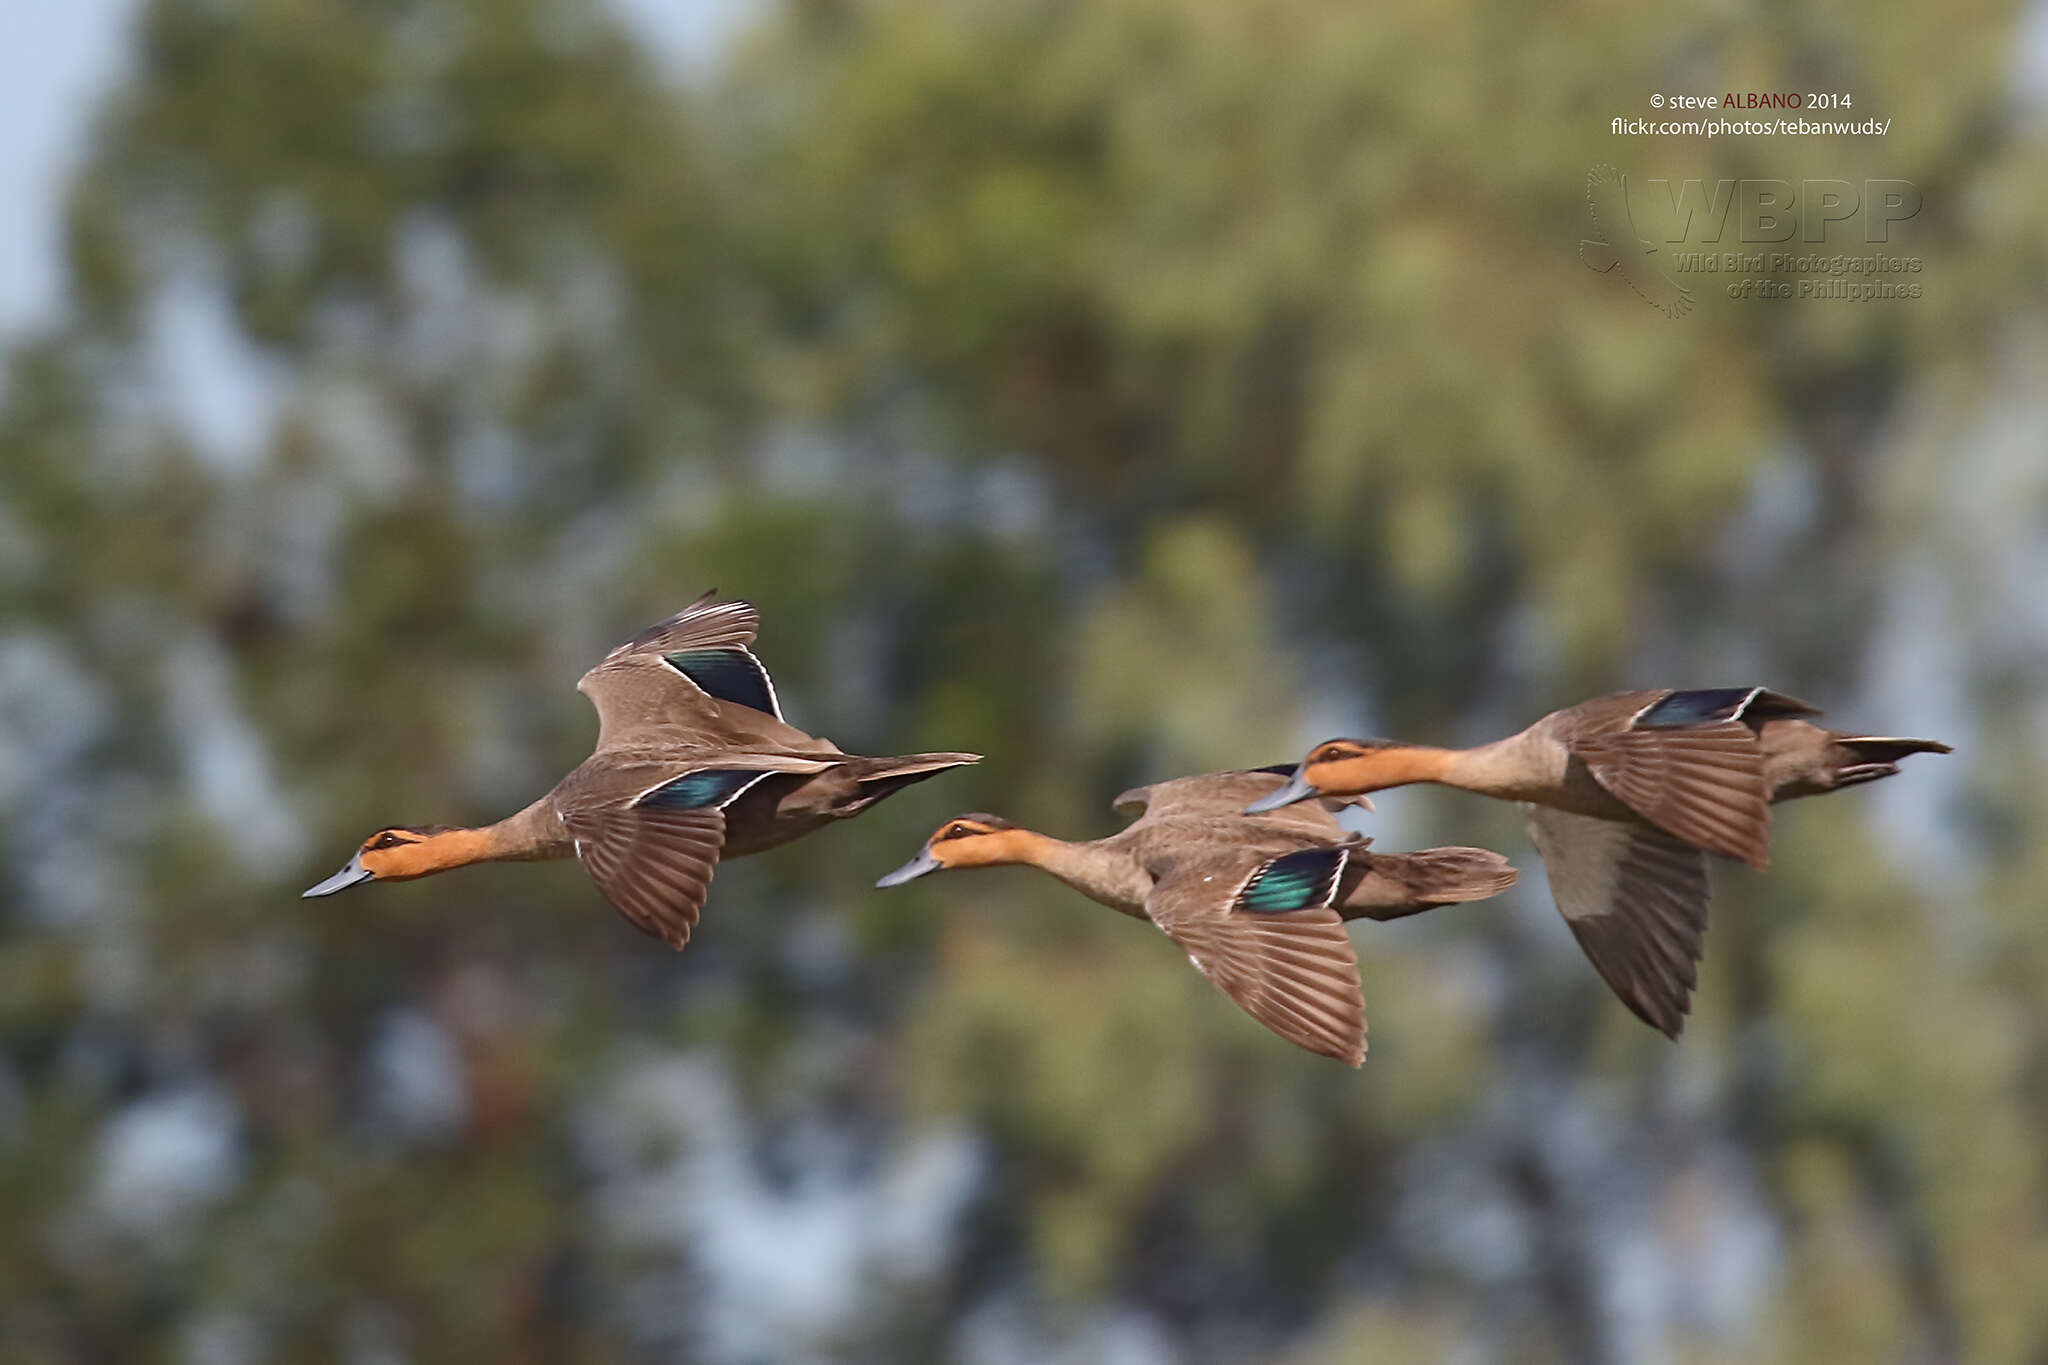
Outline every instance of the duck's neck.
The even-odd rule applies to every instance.
[[[1434,756],[1427,763],[1434,770],[1423,779],[1481,794],[1507,799],[1528,799],[1530,792],[1546,790],[1560,774],[1551,774],[1541,769],[1527,736],[1519,735],[1469,749],[1424,751]]]
[[[545,795],[513,815],[478,831],[489,836],[492,851],[489,856],[495,860],[537,860],[571,856],[574,852],[573,843]]]
[[[1329,765],[1337,780],[1337,784],[1325,789],[1339,792],[1380,790],[1421,782],[1445,782],[1450,780],[1446,775],[1463,752],[1420,745],[1402,745],[1379,748],[1354,758],[1341,760]]]
[[[1516,738],[1465,750],[1405,744],[1375,749],[1355,757],[1331,761],[1319,776],[1323,790],[1339,794],[1376,791],[1417,783],[1436,783],[1496,796],[1510,795],[1528,781],[1527,756]]]
[[[1039,868],[1092,900],[1128,914],[1141,914],[1144,900],[1150,889],[1150,878],[1132,860],[1098,843],[1071,843],[1031,831],[1019,830],[1013,849],[1017,860]]]
[[[486,826],[445,830],[415,845],[423,861],[422,874],[486,861],[531,860],[565,857],[573,853],[573,844],[544,797],[508,818]]]

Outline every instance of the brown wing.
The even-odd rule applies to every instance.
[[[675,615],[636,634],[610,651],[602,662],[607,663],[635,654],[662,654],[688,649],[747,649],[758,634],[759,613],[750,603],[740,600],[718,602],[716,589],[706,592]]]
[[[566,813],[562,819],[584,868],[608,900],[638,928],[678,949],[685,947],[696,924],[724,841],[725,818],[719,809],[677,810],[631,806]]]
[[[1543,859],[1553,897],[1586,956],[1623,1003],[1648,1024],[1675,1039],[1683,1028],[1702,953],[1708,902],[1707,868],[1701,851],[1649,825],[1599,819],[1525,805],[1529,831]]]
[[[617,646],[579,680],[578,689],[591,699],[601,721],[597,749],[616,748],[655,730],[679,732],[692,742],[836,754],[836,747],[783,722],[768,671],[748,648],[759,626],[758,611],[747,601],[718,602],[709,592],[682,611]]]
[[[1645,819],[1691,845],[1762,868],[1768,861],[1770,814],[1761,751],[1750,728],[1739,720],[1678,728],[1629,728],[1570,740],[1570,751],[1605,789]]]
[[[1168,859],[1153,866],[1155,885],[1145,904],[1147,916],[1186,950],[1198,969],[1248,1013],[1278,1035],[1310,1051],[1358,1066],[1366,1054],[1366,1021],[1356,957],[1341,920],[1326,900],[1335,892],[1336,874],[1329,877],[1323,904],[1281,912],[1237,909],[1245,887],[1270,863],[1252,849],[1208,857]]]

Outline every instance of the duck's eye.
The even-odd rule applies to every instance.
[[[396,847],[405,841],[398,835],[387,830],[375,837],[366,847],[370,850],[380,850]]]
[[[973,827],[957,823],[948,826],[940,832],[939,839],[946,840],[967,837],[975,833]]]

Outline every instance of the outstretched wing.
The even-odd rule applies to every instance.
[[[1554,900],[1587,957],[1612,990],[1639,1018],[1674,1039],[1683,1026],[1703,949],[1708,900],[1707,872],[1703,853],[1651,826],[1569,814],[1546,807],[1524,806],[1528,828],[1545,865]]]
[[[578,689],[590,697],[600,716],[599,748],[610,747],[636,731],[658,726],[696,727],[718,734],[740,733],[750,742],[770,740],[791,748],[810,738],[781,724],[779,702],[769,672],[749,648],[760,622],[755,607],[744,601],[718,601],[708,592],[682,611],[617,646],[579,680]]]
[[[1351,850],[1347,845],[1304,848],[1263,859],[1255,848],[1165,858],[1152,864],[1155,885],[1144,906],[1149,918],[1184,948],[1199,970],[1265,1027],[1305,1049],[1358,1066],[1366,1053],[1366,1022],[1355,952],[1332,903]]]
[[[1626,198],[1625,183],[1618,169],[1610,165],[1602,164],[1593,167],[1587,174],[1586,194],[1589,217],[1600,234],[1600,243],[1619,251],[1631,248],[1634,234]]]
[[[571,814],[563,819],[583,866],[606,898],[636,927],[678,949],[685,947],[697,922],[724,842],[725,818],[720,809],[629,808]]]
[[[671,617],[643,630],[610,651],[602,662],[609,663],[631,655],[659,654],[688,649],[748,649],[759,631],[759,614],[752,604],[743,600],[718,601],[716,588],[706,592]]]
[[[1771,817],[1761,751],[1753,732],[1742,721],[1732,719],[1698,724],[1657,725],[1638,722],[1627,728],[1573,739],[1569,749],[1600,784],[1642,818],[1691,845],[1762,868],[1767,864]]]
[[[562,823],[583,866],[603,894],[637,927],[679,949],[686,944],[696,923],[726,839],[726,812],[746,791],[772,773],[818,771],[827,764],[787,755],[735,754],[711,762],[679,763],[671,759],[587,764],[565,781],[560,803]]]

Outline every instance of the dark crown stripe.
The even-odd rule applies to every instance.
[[[1257,913],[1280,913],[1327,905],[1332,897],[1348,852],[1340,847],[1304,850],[1275,858],[1262,867],[1247,883],[1237,898],[1237,908]]]
[[[766,774],[760,771],[738,770],[704,770],[684,775],[646,793],[635,802],[635,806],[672,810],[690,810],[722,807]]]
[[[1683,728],[1732,719],[1741,712],[1744,702],[1755,692],[1754,688],[1722,688],[1675,692],[1644,710],[1634,722],[1638,728]]]
[[[741,705],[779,717],[779,710],[773,687],[766,670],[749,652],[736,649],[700,649],[666,653],[663,658],[707,694],[717,699]]]

